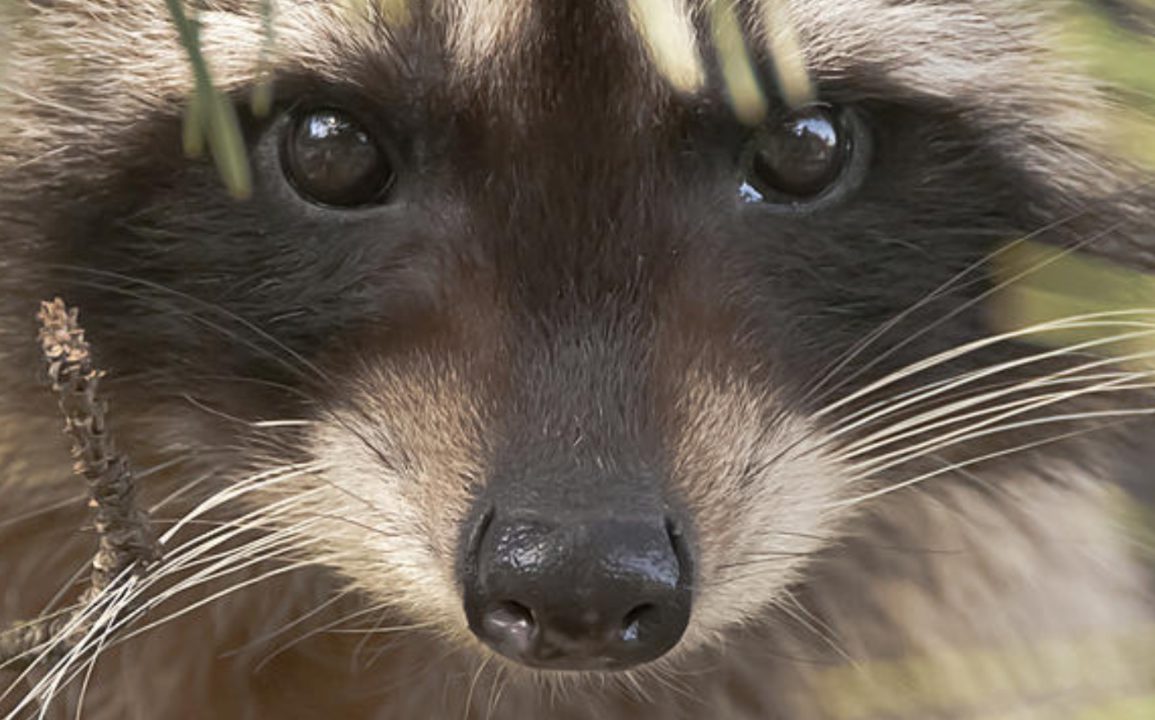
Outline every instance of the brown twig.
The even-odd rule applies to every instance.
[[[160,548],[151,530],[148,515],[137,506],[135,483],[126,457],[116,451],[106,424],[107,404],[98,391],[104,372],[94,367],[89,346],[79,323],[77,310],[68,308],[60,298],[41,304],[39,341],[47,364],[49,379],[65,421],[65,430],[72,440],[75,472],[89,481],[89,504],[94,510],[94,525],[98,535],[98,548],[93,560],[89,586],[81,597],[81,607],[97,598],[119,577],[143,573],[160,558]],[[50,655],[57,656],[88,628],[85,624],[65,638],[58,637],[77,614],[59,613],[14,626],[0,633],[0,666],[26,668],[53,642],[57,643]]]

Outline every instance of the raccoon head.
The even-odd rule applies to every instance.
[[[991,289],[978,266],[999,244],[1052,222],[1050,241],[1083,237],[1090,221],[1055,223],[1121,189],[1119,177],[1093,150],[1097,96],[1049,53],[1034,3],[841,1],[633,4],[609,0],[402,3],[392,11],[313,2],[278,2],[274,55],[276,109],[262,117],[240,110],[253,172],[251,198],[230,199],[210,164],[180,154],[182,104],[190,86],[187,65],[160,7],[109,1],[38,3],[19,18],[10,68],[9,125],[0,132],[0,230],[21,284],[6,295],[6,318],[22,317],[34,296],[58,292],[80,307],[101,360],[118,378],[118,411],[132,448],[198,456],[288,551],[331,567],[373,598],[440,629],[446,636],[538,669],[621,670],[708,644],[774,605],[872,494],[1010,445],[1005,433],[951,436],[941,425],[944,380],[1030,351],[1011,343],[973,344],[989,334],[978,298]],[[199,18],[205,51],[222,86],[241,101],[254,84],[266,37],[254,9],[207,3]],[[798,46],[813,93],[801,107],[786,100],[772,48],[785,32]],[[733,76],[712,41],[736,32],[748,76]],[[662,7],[676,51],[644,32],[644,7]],[[735,112],[735,88],[745,82],[763,88],[754,119]],[[1000,373],[1000,383],[1038,369]]]

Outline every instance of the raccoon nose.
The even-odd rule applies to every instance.
[[[511,517],[490,520],[473,543],[465,592],[465,609],[472,632],[496,652],[527,666],[558,670],[621,670],[659,658],[679,641],[687,625],[691,607],[690,562],[683,537],[673,524],[660,517],[640,519],[607,518],[569,524],[552,523],[540,519]]]

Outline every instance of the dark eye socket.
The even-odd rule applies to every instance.
[[[384,202],[395,176],[387,155],[364,126],[348,113],[338,109],[324,108],[301,112],[291,119],[282,146],[282,166],[291,183],[301,195],[319,204],[348,208]]]
[[[771,121],[758,129],[748,144],[744,156],[743,169],[745,176],[741,194],[748,200],[785,204],[798,204],[817,199],[837,184],[844,175],[855,148],[854,133],[849,126],[851,120],[843,113],[828,106],[813,106],[792,113],[784,118]]]

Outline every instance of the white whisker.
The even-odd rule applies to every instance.
[[[1148,329],[1141,331],[1129,332],[1040,352],[971,371],[898,395],[891,399],[879,402],[841,419],[834,424],[830,437],[839,436],[902,409],[982,379],[1039,362],[1079,353],[1106,345],[1155,335],[1155,324],[1138,324]],[[1154,353],[1147,352],[1123,357],[1104,358],[1052,373],[1046,378],[1055,378],[1106,365],[1115,365],[1128,360],[1146,358]],[[1107,323],[1111,326],[1119,325],[1134,327],[1136,323]]]
[[[991,397],[971,398],[912,418],[905,431],[893,434],[885,431],[860,443],[848,446],[847,451],[839,455],[840,459],[847,460],[874,453],[881,449],[911,438],[922,436],[934,431],[957,425],[964,422],[1004,413],[986,422],[973,423],[962,428],[959,432],[982,427],[992,422],[1048,405],[1083,396],[1155,388],[1155,383],[1125,384],[1138,377],[1126,375],[1116,376],[1108,375],[1109,381],[1098,383],[1090,388],[1082,387],[1076,390],[1056,393],[1042,393],[963,413],[956,411],[981,403]],[[918,446],[894,450],[888,454],[869,459],[866,463],[898,456]],[[929,443],[951,438],[953,434],[949,433],[925,441]],[[1016,386],[1012,392],[1022,389]]]
[[[224,658],[235,657],[264,643],[268,642],[315,617],[327,609],[350,595],[352,591],[346,590],[333,595],[319,604],[315,607],[270,631],[239,646],[221,653],[220,657]]]
[[[918,373],[999,343],[1052,331],[1109,327],[1115,325],[1106,318],[1134,316],[1155,316],[1155,309],[1146,308],[1103,312],[1079,315],[1041,323],[972,341],[906,366],[883,377],[839,400],[827,405],[814,414],[814,419],[821,419],[839,409],[879,390]]]
[[[976,434],[971,431],[987,427],[1005,419],[1085,395],[1101,392],[1130,390],[1155,387],[1155,384],[1112,387],[1123,381],[1112,380],[1075,390],[1034,397],[1008,403],[975,413],[979,416],[995,414],[988,418],[911,446],[893,451],[852,466],[852,471],[868,467],[875,472],[907,462],[920,454],[922,450],[928,447],[940,448],[956,444],[964,440],[982,437],[987,433]],[[867,453],[876,448],[870,446],[856,450],[855,455]],[[910,435],[920,435],[921,431],[912,431]]]
[[[1127,382],[1148,379],[1155,376],[1155,371],[1113,372],[1071,377],[1071,373],[1113,364],[1114,359],[1090,363],[970,396],[944,404],[891,424],[846,446],[840,457],[848,458],[937,428],[956,424],[960,421],[981,416],[1038,399],[1056,397],[1061,399],[1093,394],[1102,390],[1141,389],[1148,385],[1126,385]],[[958,412],[997,399],[1031,390],[1038,390],[1077,383],[1075,389],[1059,393],[1039,394],[962,414]],[[1155,353],[1143,353],[1136,356],[1150,357]]]
[[[264,421],[254,421],[249,423],[252,427],[264,429],[286,427],[308,427],[316,425],[314,421],[302,419],[284,419],[286,420]]]
[[[170,622],[238,591],[272,578],[300,570],[324,562],[330,562],[341,557],[335,553],[331,555],[300,561],[272,569],[215,592],[191,604],[173,612],[157,620],[132,630],[116,640],[116,644],[120,644],[162,625]],[[237,569],[265,562],[277,556],[274,552],[248,561]],[[159,603],[150,603],[148,609],[157,606]],[[172,596],[168,594],[165,599]]]
[[[905,346],[968,309],[1019,281],[1084,248],[1110,235],[1125,224],[1121,222],[1116,222],[1061,249],[1054,254],[1007,278],[962,303],[878,355],[864,366],[827,390],[823,395],[827,396]],[[935,290],[882,325],[856,346],[852,348],[836,367],[820,379],[816,389],[827,381],[867,347],[916,310],[944,294],[957,280],[1006,252],[1027,242],[1043,233],[1066,224],[1083,215],[1085,211],[1081,211],[1068,217],[1044,226],[1001,247],[966,268]],[[1142,184],[1130,192],[1149,186],[1149,182]]]
[[[1102,428],[1094,427],[1081,429],[985,454],[947,467],[925,473],[909,480],[898,483],[848,499],[830,503],[824,508],[834,508],[852,506],[920,483],[928,479],[979,463],[1057,442],[1091,432]],[[960,438],[937,447],[924,449],[923,456],[949,445],[987,435],[1053,423],[1108,418],[1123,418],[1155,415],[1155,408],[1136,408],[1130,409],[1089,412],[1050,416],[992,428]],[[847,482],[858,482],[877,473],[878,469],[871,470]],[[916,456],[905,458],[902,463],[908,462]]]
[[[295,464],[262,472],[220,492],[201,502],[168,530],[160,539],[162,545],[170,541],[189,522],[226,503],[235,500],[247,493],[265,489],[322,469],[323,465],[314,462]]]

